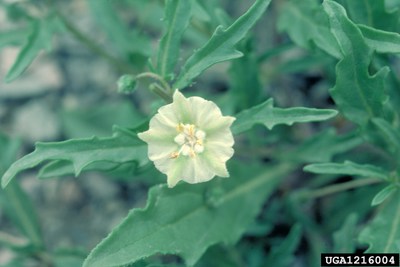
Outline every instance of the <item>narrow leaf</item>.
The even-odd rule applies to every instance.
[[[400,53],[400,34],[393,32],[389,32],[380,30],[363,25],[357,25],[361,31],[363,36],[364,36],[365,40],[369,47],[375,50],[380,53],[393,53],[397,54]]]
[[[335,174],[355,176],[360,176],[376,178],[387,180],[389,175],[386,171],[376,166],[367,164],[357,164],[350,161],[346,161],[343,163],[322,163],[312,164],[305,166],[303,170],[309,172],[320,174]]]
[[[41,20],[33,21],[31,27],[32,27],[32,31],[28,37],[26,42],[18,55],[16,60],[7,74],[5,78],[5,82],[10,82],[14,80],[20,76],[24,72],[43,49],[50,49],[51,45],[51,39],[53,34],[56,30],[60,29],[61,25],[57,18],[51,16],[45,18]]]
[[[388,72],[388,67],[383,68],[373,76],[369,75],[368,71],[372,55],[372,51],[365,42],[361,32],[356,25],[347,18],[344,8],[335,2],[328,0],[323,2],[324,11],[328,14],[331,26],[331,31],[335,37],[339,45],[343,57],[336,67],[336,86],[330,90],[331,94],[339,108],[348,119],[360,125],[366,125],[369,119],[382,116],[384,114],[383,103],[388,98],[384,90],[384,80]]]
[[[306,122],[321,121],[329,119],[337,115],[337,111],[328,109],[319,109],[298,107],[285,109],[273,107],[273,100],[270,99],[261,104],[241,112],[236,116],[236,120],[232,127],[233,134],[238,134],[246,131],[252,128],[256,124],[264,124],[268,129],[272,129],[276,125],[282,124],[291,125],[294,123]]]
[[[398,186],[392,184],[388,186],[379,191],[373,199],[371,203],[371,207],[372,206],[380,205],[382,203],[389,197],[398,190]]]
[[[187,264],[192,267],[209,246],[222,242],[231,244],[237,241],[249,224],[254,219],[266,198],[271,194],[278,183],[289,172],[288,166],[270,167],[264,170],[257,176],[250,178],[248,168],[239,165],[233,166],[232,177],[226,180],[215,179],[210,182],[196,185],[182,184],[170,190],[166,185],[153,187],[150,191],[147,206],[143,209],[134,209],[130,213],[118,227],[92,251],[84,263],[85,267],[94,266],[99,267],[127,265],[157,253],[166,254],[176,254],[181,256]]]
[[[369,249],[365,252],[370,253],[398,253],[400,250],[400,190],[399,190],[393,195],[379,207],[380,209],[374,218],[365,227],[360,234],[359,239],[360,242],[369,244]]]
[[[158,55],[158,71],[161,76],[165,78],[172,75],[176,64],[179,58],[180,44],[182,36],[189,22],[191,15],[191,1],[185,0],[167,0],[165,10],[165,18],[167,22],[167,27],[165,32],[161,40]]]
[[[240,17],[230,26],[226,29],[220,26],[218,26],[210,40],[190,57],[184,65],[180,74],[175,82],[174,87],[180,89],[185,87],[190,84],[190,82],[208,68],[216,63],[236,58],[241,57],[242,53],[236,50],[235,46],[240,40],[244,38],[247,33],[263,14],[271,1],[272,0],[256,0],[256,2],[251,6],[247,12]]]
[[[146,156],[146,147],[144,143],[139,140],[135,134],[121,128],[116,128],[113,136],[106,138],[99,138],[95,137],[88,139],[74,139],[62,142],[48,143],[37,143],[35,151],[25,156],[14,163],[10,167],[3,176],[2,181],[3,188],[21,171],[32,168],[42,163],[52,160],[58,160],[69,161],[73,166],[75,175],[78,176],[84,168],[95,162],[101,162],[124,163],[132,161],[137,161],[139,166],[149,162]]]

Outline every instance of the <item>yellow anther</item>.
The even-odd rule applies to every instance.
[[[173,152],[172,154],[171,152],[170,158],[175,159],[179,156],[179,153],[177,152]]]
[[[176,126],[176,130],[181,133],[181,131],[182,133],[184,129],[184,125],[181,123],[180,123]]]

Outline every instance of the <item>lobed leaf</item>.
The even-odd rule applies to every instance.
[[[355,1],[337,0],[348,12],[351,19],[357,24],[361,24],[372,27],[377,29],[396,32],[399,30],[399,9],[396,9],[388,11],[385,5],[387,1],[366,0],[360,1]]]
[[[165,5],[165,17],[164,17],[167,22],[167,27],[165,32],[160,42],[160,46],[158,52],[158,63],[157,65],[159,74],[164,78],[172,75],[176,64],[178,60],[179,56],[180,44],[182,36],[184,32],[188,25],[191,14],[191,1],[185,0],[167,0]]]
[[[256,216],[265,200],[272,192],[282,178],[287,175],[291,167],[282,165],[263,169],[258,175],[251,178],[257,168],[249,168],[239,165],[231,167],[232,177],[228,179],[215,179],[211,182],[193,185],[181,184],[171,190],[165,185],[153,187],[150,191],[146,209],[133,209],[120,225],[90,253],[84,264],[85,267],[94,266],[99,267],[127,265],[157,253],[180,255],[188,265],[192,267],[209,246],[222,242],[227,243],[234,243],[244,232],[246,228]]]
[[[380,53],[389,53],[400,54],[400,34],[393,32],[389,32],[380,30],[363,25],[357,25],[361,31],[365,41],[369,47],[375,50]]]
[[[145,164],[149,161],[145,155],[147,150],[146,145],[137,138],[136,134],[122,128],[115,128],[115,132],[112,137],[104,138],[74,139],[62,142],[46,143],[37,143],[35,151],[25,156],[12,164],[2,177],[2,188],[6,187],[9,182],[20,172],[37,166],[48,161],[61,160],[71,162],[75,175],[78,176],[84,168],[96,162],[109,162],[122,164],[128,162],[135,161],[140,166]]]
[[[34,21],[33,20],[31,26],[32,30],[28,37],[26,42],[18,55],[16,60],[6,75],[5,80],[6,82],[10,82],[14,80],[20,76],[24,72],[43,49],[49,50],[51,46],[51,42],[52,36],[55,32],[61,28],[61,24],[59,20],[53,16],[49,16],[43,19]]]
[[[172,87],[180,89],[185,87],[190,84],[192,80],[202,73],[205,70],[216,63],[236,58],[241,57],[242,53],[236,50],[235,46],[240,40],[244,38],[247,33],[263,14],[271,1],[272,0],[256,0],[254,4],[250,7],[248,11],[240,17],[231,25],[226,30],[221,26],[217,27],[214,33],[207,43],[193,54],[185,63],[180,74]]]
[[[384,88],[384,80],[389,70],[387,67],[383,68],[374,75],[370,77],[368,71],[372,55],[372,51],[366,44],[359,28],[347,18],[345,9],[335,2],[328,0],[323,3],[324,9],[330,19],[331,30],[339,45],[343,57],[336,67],[336,86],[330,90],[332,96],[339,108],[348,119],[359,125],[366,125],[369,120],[374,117],[381,117],[384,112],[384,103],[387,98]]]
[[[400,190],[397,190],[397,192],[391,196],[388,200],[383,203],[376,215],[366,226],[361,232],[359,236],[359,241],[362,243],[367,243],[369,246],[367,253],[398,253],[400,250]]]
[[[357,164],[350,161],[346,161],[343,163],[321,163],[311,164],[304,167],[303,170],[309,172],[320,174],[335,174],[355,176],[359,176],[379,178],[387,181],[389,175],[386,171],[376,166],[367,164]]]
[[[145,167],[149,165],[135,161],[130,161],[122,163],[97,161],[85,166],[82,172],[87,172],[94,171],[107,173],[109,175],[115,177],[131,177],[139,172],[139,168]],[[75,175],[74,166],[70,161],[60,160],[53,160],[48,163],[41,168],[37,176],[40,179],[44,179],[64,176],[68,176]],[[144,151],[138,149],[137,153],[143,153]]]
[[[236,120],[232,126],[232,130],[234,134],[239,134],[252,128],[256,124],[261,124],[265,126],[269,129],[271,129],[276,125],[282,124],[291,125],[294,123],[306,122],[321,121],[329,119],[337,115],[337,111],[328,109],[319,109],[298,107],[285,109],[273,107],[273,100],[269,99],[263,103],[241,112],[236,116]]]

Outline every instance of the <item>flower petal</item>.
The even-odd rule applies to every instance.
[[[138,133],[138,137],[149,144],[149,146],[156,145],[161,145],[174,144],[173,138],[174,140],[175,135],[174,133],[159,131],[153,130],[155,129],[150,129],[150,130],[140,133]]]
[[[148,143],[148,156],[154,163],[156,168],[161,172],[167,174],[168,187],[173,187],[181,180],[190,183],[198,183],[211,180],[216,175],[223,177],[229,176],[226,166],[226,161],[230,159],[235,151],[232,148],[234,141],[230,128],[235,118],[228,116],[223,116],[220,110],[216,104],[198,97],[185,98],[177,89],[173,96],[173,103],[160,108],[157,113],[150,121],[148,131],[138,134],[139,138]]]
[[[208,137],[206,140],[207,146],[213,147],[214,146],[220,144],[218,145],[222,145],[232,147],[234,144],[234,139],[232,134],[229,128],[225,128],[225,129],[209,133],[208,132]]]
[[[167,179],[168,187],[172,188],[173,187],[181,180],[182,180],[182,175],[183,169],[184,169],[187,162],[188,158],[179,157],[172,162],[171,163],[167,172]]]
[[[154,116],[158,116],[158,120],[165,125],[175,128],[179,123],[180,122],[178,117],[175,112],[173,106],[173,104],[168,104],[158,109],[158,113]]]
[[[221,116],[223,117],[219,117],[215,118],[205,125],[204,129],[201,130],[203,130],[208,134],[210,135],[211,134],[220,132],[224,130],[228,130],[230,133],[230,128],[232,124],[235,120],[235,118],[230,116]]]
[[[193,121],[195,125],[201,129],[205,128],[209,123],[211,123],[214,119],[222,116],[221,112],[217,105],[211,101],[208,101],[202,98],[198,97],[189,97],[188,101],[194,112],[194,121]]]
[[[209,169],[217,175],[221,177],[229,177],[229,174],[226,167],[226,161],[231,158],[234,152],[234,150],[230,147],[221,147],[219,150],[209,149],[203,153],[202,153],[201,157],[203,158],[207,165]]]
[[[175,114],[179,122],[184,123],[191,123],[193,120],[192,108],[189,104],[188,100],[184,97],[182,93],[179,92],[179,90],[175,90],[173,97],[173,103],[171,104]]]
[[[196,183],[205,182],[211,180],[215,175],[208,167],[206,162],[204,161],[202,157],[198,156],[191,158],[191,163],[185,171],[184,176],[184,180],[189,183]]]

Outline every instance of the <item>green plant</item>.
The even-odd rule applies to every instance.
[[[69,33],[113,66],[122,76],[118,83],[120,92],[139,96],[138,88],[153,91],[155,110],[143,108],[150,103],[139,103],[137,108],[146,113],[143,119],[126,126],[115,126],[111,137],[76,138],[59,142],[37,143],[34,151],[11,164],[17,146],[15,141],[5,137],[1,138],[2,187],[2,204],[20,230],[22,237],[16,238],[0,232],[0,242],[21,254],[21,261],[27,256],[37,258],[44,266],[64,266],[57,258],[55,250],[48,250],[43,242],[40,226],[26,197],[14,178],[24,170],[40,167],[38,178],[79,175],[83,172],[96,171],[115,173],[126,182],[134,182],[140,176],[150,179],[147,206],[133,209],[86,257],[82,266],[289,266],[295,261],[301,261],[306,266],[319,266],[320,252],[400,252],[400,196],[399,185],[400,165],[399,81],[398,77],[400,45],[399,24],[399,3],[395,1],[339,1],[326,0],[284,1],[256,0],[238,17],[232,16],[223,8],[232,1],[167,0],[163,1],[121,1],[91,0],[86,1],[119,55],[114,56],[77,28],[54,0],[44,1],[28,1],[23,4],[0,4],[12,20],[21,21],[23,26],[0,33],[0,47],[12,44],[21,45],[21,51],[4,79],[11,82],[21,76],[42,49],[51,50],[51,36]],[[156,109],[171,103],[175,88],[188,95],[198,95],[216,102],[224,113],[236,118],[231,128],[235,141],[235,155],[226,163],[230,176],[196,184],[181,182],[172,188],[155,180],[148,176],[156,175],[153,164],[147,157],[147,144],[138,138],[138,134],[148,129],[148,124]],[[216,70],[215,63],[229,62],[226,80],[229,89],[220,94],[195,83],[213,75],[205,70]],[[279,83],[280,78],[300,74],[305,77],[316,72],[320,82],[309,86],[304,94],[293,88],[288,91]],[[140,27],[153,29],[162,37],[155,52],[149,50],[151,38],[138,28],[129,28],[117,11],[124,8],[138,17]],[[276,28],[285,41],[273,43],[274,30],[257,29],[256,24]],[[274,231],[279,227],[289,228],[283,236]],[[164,21],[154,19],[161,10],[164,10]],[[39,15],[29,14],[32,8],[39,10]],[[81,265],[79,256],[72,264]],[[279,90],[273,90],[273,84],[280,84]],[[298,103],[306,107],[289,107]],[[146,10],[148,18],[144,15],[139,10]],[[332,97],[334,104],[325,100]],[[179,256],[169,258],[163,254]],[[265,42],[263,36],[272,39]]]

